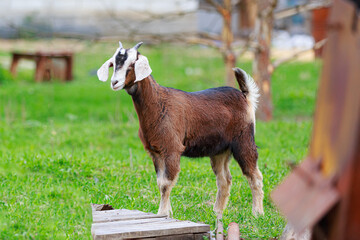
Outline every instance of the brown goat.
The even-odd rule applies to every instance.
[[[212,169],[216,176],[218,190],[214,210],[220,219],[226,206],[229,195],[232,178],[229,169],[229,162],[232,154],[248,180],[253,196],[253,214],[263,214],[263,190],[262,175],[257,166],[258,155],[254,139],[255,127],[255,113],[258,94],[258,90],[252,78],[242,70],[238,68],[234,69],[236,78],[240,86],[241,91],[230,87],[220,87],[197,92],[186,92],[171,88],[160,86],[151,75],[151,69],[146,57],[140,54],[137,50],[143,43],[138,43],[135,47],[125,50],[120,42],[120,46],[116,51],[112,58],[105,62],[98,71],[98,76],[101,81],[107,81],[109,68],[113,65],[114,71],[111,80],[111,87],[115,90],[125,89],[132,98],[140,123],[139,136],[145,148],[149,152],[154,164],[157,176],[157,182],[161,196],[161,200],[158,213],[169,215],[172,211],[169,198],[172,188],[175,184],[180,171],[180,156],[195,157],[210,156]]]

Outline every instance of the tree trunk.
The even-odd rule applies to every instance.
[[[224,3],[222,15],[224,23],[223,24],[222,34],[223,48],[223,54],[226,72],[225,77],[226,84],[229,86],[236,87],[233,69],[235,67],[236,63],[236,56],[232,48],[232,43],[234,38],[232,28],[231,29],[232,21],[232,7],[231,0],[224,0]]]
[[[229,86],[236,87],[236,83],[234,73],[232,69],[236,66],[236,56],[233,50],[232,44],[234,39],[232,28],[232,0],[223,0],[223,4],[219,4],[216,0],[206,0],[209,4],[213,6],[223,19],[223,25],[222,32],[221,36],[222,44],[221,52],[223,56],[225,67],[225,83]]]
[[[255,24],[257,11],[257,5],[255,0],[243,0],[239,3],[238,8],[238,16],[239,14],[238,22],[238,29],[240,32],[242,36],[247,37],[253,32]]]
[[[257,115],[259,119],[264,121],[268,121],[272,119],[272,112],[273,110],[271,92],[271,66],[270,57],[271,37],[273,26],[273,10],[277,4],[276,0],[271,1],[267,0],[259,0],[258,5],[257,18],[255,28],[255,35],[256,41],[259,45],[258,49],[255,53],[253,65],[253,77],[259,87],[261,95],[259,101],[259,108],[257,112]]]
[[[236,65],[236,57],[234,53],[233,52],[229,52],[224,55],[225,68],[226,72],[225,79],[226,77],[226,85],[236,88],[238,88],[233,69]]]

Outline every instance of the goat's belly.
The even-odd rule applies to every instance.
[[[201,140],[194,141],[188,140],[190,141],[185,141],[185,150],[182,154],[183,156],[195,158],[197,157],[214,156],[223,152],[228,149],[229,149],[230,145],[230,143],[226,141],[224,141],[224,139],[219,136],[213,136],[215,137],[201,139]]]

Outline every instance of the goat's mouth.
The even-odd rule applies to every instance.
[[[112,86],[112,88],[115,92],[116,91],[123,89],[124,85],[125,84],[120,84],[122,85],[118,85]]]

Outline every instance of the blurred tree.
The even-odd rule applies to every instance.
[[[277,0],[258,0],[256,25],[255,30],[255,40],[258,44],[258,47],[254,54],[253,71],[253,76],[259,87],[260,91],[259,110],[257,111],[257,115],[261,120],[268,121],[272,119],[272,109],[273,111],[271,92],[271,75],[272,71],[270,57],[271,38],[272,34],[273,27],[274,17],[273,11],[277,4]]]
[[[241,33],[241,36],[245,37],[249,37],[252,32],[253,32],[255,24],[257,13],[257,5],[256,1],[252,0],[242,0],[238,5],[237,9],[239,18],[238,19],[238,26]]]
[[[221,37],[222,45],[220,49],[223,56],[224,61],[226,70],[225,75],[225,80],[227,85],[234,87],[236,86],[234,78],[234,73],[232,69],[236,66],[236,56],[232,44],[234,40],[234,35],[232,29],[232,10],[233,6],[231,0],[223,0],[222,4],[217,2],[214,0],[206,0],[206,2],[212,5],[221,16],[223,20],[223,25]]]
[[[272,119],[271,81],[271,73],[272,71],[270,57],[271,38],[273,26],[274,16],[273,11],[277,4],[277,0],[243,0],[237,5],[237,10],[240,14],[240,22],[239,26],[244,34],[247,38],[247,42],[251,42],[252,40],[251,32],[253,32],[256,45],[254,53],[253,76],[259,87],[261,96],[260,99],[259,110],[257,111],[257,115],[261,120],[268,121]],[[221,52],[223,56],[226,70],[226,84],[235,88],[236,85],[232,68],[234,68],[236,64],[236,60],[237,56],[234,51],[233,45],[234,41],[234,35],[231,26],[233,5],[231,0],[224,0],[220,3],[214,0],[205,0],[214,7],[223,19],[223,26],[221,38],[222,42]]]

